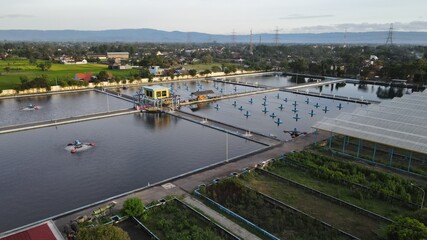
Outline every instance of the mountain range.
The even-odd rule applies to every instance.
[[[194,32],[166,31],[142,28],[143,29],[129,29],[107,30],[94,31],[72,30],[0,30],[0,41],[26,41],[59,42],[151,42],[174,43],[204,43],[208,42],[229,43],[233,42],[240,43],[250,43],[250,35],[225,35]],[[254,34],[252,37],[254,44],[261,43],[268,44],[277,42],[283,44],[351,44],[386,44],[389,34],[388,32],[348,32],[345,34],[342,32],[335,32],[331,33],[298,33],[278,34],[278,35],[266,33],[262,34]],[[392,35],[392,42],[396,44],[419,44],[423,45],[427,44],[427,32],[405,32],[395,31]]]

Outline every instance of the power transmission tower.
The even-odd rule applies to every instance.
[[[188,45],[190,45],[192,41],[191,34],[190,32],[187,32],[187,36],[186,37],[188,38],[186,40],[188,41],[186,41]]]
[[[275,42],[276,47],[277,46],[279,42],[280,38],[279,40],[279,29],[276,25],[275,34],[274,40]]]
[[[235,45],[236,41],[236,33],[234,29],[233,30],[231,34],[231,40],[233,45]]]
[[[253,37],[252,28],[250,31],[250,54],[254,55],[253,54]]]
[[[345,48],[347,44],[347,28],[345,28],[344,38],[344,42],[343,47]]]
[[[387,39],[386,41],[386,45],[388,44],[392,45],[393,43],[393,23],[391,23],[390,26]]]

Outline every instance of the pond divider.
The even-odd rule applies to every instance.
[[[265,230],[259,227],[253,223],[249,221],[243,217],[235,213],[234,212],[218,203],[202,194],[197,189],[193,191],[195,195],[203,199],[220,210],[222,212],[243,223],[251,228],[256,231],[271,239],[276,240],[280,240],[280,238],[278,238],[272,234]]]

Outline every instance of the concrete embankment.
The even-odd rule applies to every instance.
[[[337,83],[347,82],[346,81],[346,79],[331,79],[329,80],[320,81],[316,82],[312,82],[301,84],[296,85],[283,88],[285,90],[295,90],[303,88],[314,87],[315,87],[332,84]]]
[[[279,144],[282,142],[278,139],[258,133],[254,132],[249,132],[249,130],[221,122],[210,119],[204,118],[197,115],[185,112],[179,111],[174,111],[172,112],[168,112],[168,114],[199,124],[221,131],[243,138],[259,143],[266,146],[274,146]]]
[[[330,99],[356,103],[363,104],[376,104],[380,103],[380,101],[370,100],[363,99],[350,97],[341,96],[337,95],[327,94],[315,92],[311,92],[294,90],[280,90],[282,91],[309,96],[324,98]]]
[[[60,125],[80,122],[105,118],[124,115],[131,114],[139,112],[138,110],[130,109],[125,109],[123,110],[119,110],[115,111],[98,113],[94,114],[77,116],[73,117],[59,119],[55,119],[39,122],[30,123],[17,125],[13,125],[2,127],[0,127],[0,134],[10,133],[15,132],[28,130],[40,128],[49,127]]]
[[[70,94],[75,93],[92,91],[94,89],[76,89],[76,90],[58,91],[47,92],[41,93],[26,94],[20,95],[0,96],[0,100],[4,99],[23,98],[41,96],[46,96],[60,94]]]
[[[310,78],[315,79],[319,79],[323,80],[327,77],[318,75],[303,74],[295,73],[287,72],[283,72],[283,75],[291,76],[302,77]]]

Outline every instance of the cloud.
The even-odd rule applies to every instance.
[[[345,24],[327,25],[308,26],[296,28],[291,29],[290,32],[307,33],[337,32],[343,32],[346,30],[349,32],[357,32],[380,31],[388,31],[390,27],[390,23],[343,23]],[[427,21],[413,21],[408,23],[394,22],[393,25],[393,31],[427,31]]]
[[[320,18],[324,18],[333,17],[334,15],[327,14],[323,15],[308,15],[296,14],[292,14],[284,17],[279,18],[282,19],[309,19]]]
[[[19,14],[10,14],[6,15],[0,15],[0,19],[15,18],[31,18],[35,17],[33,15]]]

